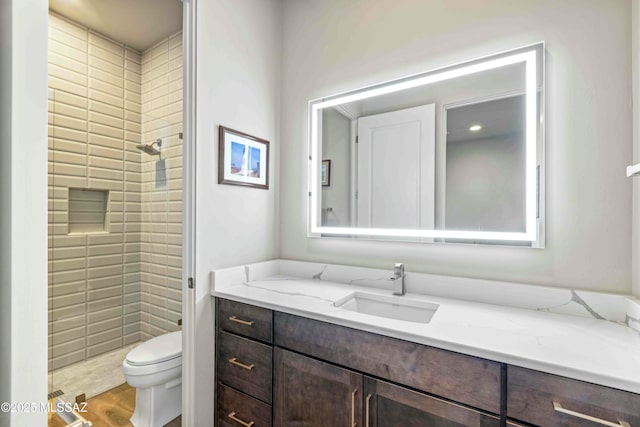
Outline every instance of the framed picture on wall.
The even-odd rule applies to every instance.
[[[331,183],[331,160],[324,160],[322,161],[321,170],[321,179],[322,187],[330,187]]]
[[[218,175],[218,184],[240,185],[264,189],[269,189],[269,141],[219,125],[219,152]]]

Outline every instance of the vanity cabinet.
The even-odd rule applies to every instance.
[[[279,312],[274,312],[274,345],[295,351],[379,378],[397,383],[495,414],[501,414],[501,367],[500,363],[435,348],[355,329]]]
[[[272,425],[273,355],[272,334],[273,328],[272,311],[258,307],[216,298],[216,394],[217,398],[216,425],[220,427],[267,427]]]
[[[560,426],[564,427],[593,426],[640,426],[640,395],[580,381],[431,347],[360,330],[217,298],[216,303],[216,426],[221,427],[332,427],[337,426],[364,427],[435,427]]]
[[[275,379],[274,425],[303,427],[334,426],[343,425],[373,427],[393,426],[414,427],[496,427],[500,425],[499,418],[396,385],[369,377],[362,374],[276,347],[274,351]]]
[[[275,348],[275,373],[274,426],[314,427],[325,426],[362,426],[362,402],[363,376],[355,372],[282,349]]]

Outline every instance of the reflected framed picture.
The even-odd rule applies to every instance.
[[[322,187],[330,187],[331,183],[331,160],[323,160],[321,166],[321,181]]]
[[[219,125],[219,147],[218,184],[240,185],[264,189],[269,189],[269,141]]]

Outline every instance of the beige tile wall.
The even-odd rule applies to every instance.
[[[143,200],[141,298],[141,335],[143,339],[179,329],[177,322],[181,315],[181,268],[182,186],[182,141],[179,136],[182,131],[182,33],[177,33],[142,53],[142,133],[144,142],[162,138],[161,157],[142,154],[142,194]]]
[[[180,51],[179,36],[165,40],[167,61],[155,60],[151,52],[158,52],[157,47],[150,50],[144,62],[140,53],[51,12],[49,28],[49,85],[54,95],[49,103],[49,368],[55,369],[176,328],[181,309],[180,298],[181,151],[176,129],[181,128],[181,116],[176,109],[176,96],[181,96],[181,72],[173,65]],[[109,190],[108,233],[68,234],[68,187]],[[167,183],[164,188],[155,185],[154,159],[136,149],[136,145],[145,142],[156,132],[166,136],[166,149],[163,153],[167,167]],[[150,114],[161,114],[164,120],[152,120]],[[150,106],[142,106],[145,95]],[[142,138],[142,125],[147,129]]]

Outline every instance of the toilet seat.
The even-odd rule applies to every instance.
[[[181,331],[160,335],[142,343],[130,351],[127,355],[122,365],[125,376],[139,376],[152,374],[170,370],[181,366],[182,362],[182,338]]]
[[[180,357],[182,353],[182,340],[181,331],[177,331],[155,337],[137,346],[128,353],[125,360],[132,366],[144,366],[156,364],[174,359]]]
[[[125,376],[145,376],[171,370],[175,368],[181,369],[182,361],[181,355],[176,358],[163,362],[145,365],[134,365],[125,360],[122,365]]]

